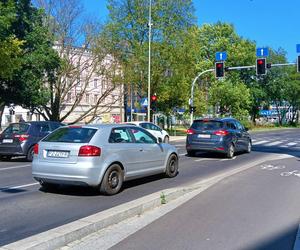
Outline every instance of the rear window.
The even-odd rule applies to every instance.
[[[96,129],[89,128],[73,127],[63,127],[56,130],[52,133],[47,136],[43,141],[50,142],[58,142],[77,143],[88,143],[96,132],[98,130]]]
[[[23,134],[27,132],[29,128],[29,124],[24,123],[21,123],[17,124],[10,124],[3,132],[4,135],[21,134]]]
[[[223,122],[219,121],[215,121],[209,120],[208,121],[204,120],[199,120],[201,121],[194,121],[191,127],[196,130],[215,130],[219,129],[223,127]]]

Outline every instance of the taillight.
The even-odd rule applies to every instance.
[[[28,139],[29,135],[25,134],[20,134],[22,135],[14,135],[14,137],[19,139],[20,142],[26,141]]]
[[[100,156],[101,154],[101,148],[94,146],[88,145],[84,145],[86,146],[81,146],[79,150],[78,156]]]
[[[189,135],[195,134],[195,131],[194,130],[190,128],[191,129],[187,129],[186,133]]]
[[[35,155],[37,155],[39,151],[39,145],[37,144],[35,144],[33,148],[33,151]]]
[[[226,130],[218,130],[213,133],[215,135],[221,136],[225,136],[229,134],[230,133]]]

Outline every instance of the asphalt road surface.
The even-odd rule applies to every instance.
[[[185,140],[170,142],[178,148],[180,156],[180,171],[178,176],[172,179],[164,178],[160,175],[126,183],[122,192],[114,196],[108,197],[99,195],[96,191],[90,188],[63,186],[50,192],[44,190],[31,178],[31,164],[20,158],[14,159],[8,162],[0,162],[0,246],[4,245],[76,220],[135,199],[160,190],[194,182],[196,180],[204,179],[226,171],[230,169],[236,168],[255,159],[263,158],[266,154],[273,153],[288,154],[295,156],[300,155],[300,146],[299,129],[295,129],[256,133],[253,135],[253,152],[250,154],[240,154],[232,160],[225,159],[221,156],[217,156],[213,154],[199,154],[195,157],[187,157],[185,149]]]

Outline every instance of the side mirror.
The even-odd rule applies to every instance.
[[[249,128],[245,128],[245,131],[249,131]]]
[[[163,143],[162,138],[159,137],[157,141],[158,143],[162,143],[162,141]]]

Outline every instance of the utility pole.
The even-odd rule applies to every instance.
[[[147,99],[148,103],[147,108],[147,118],[148,122],[150,122],[150,118],[151,104],[150,106],[151,100],[150,102],[151,88],[150,90],[151,86],[151,37],[152,19],[151,15],[152,5],[151,7],[152,3],[151,0],[150,0],[149,5],[149,21],[148,25],[149,29],[149,40],[148,57],[148,95]]]

